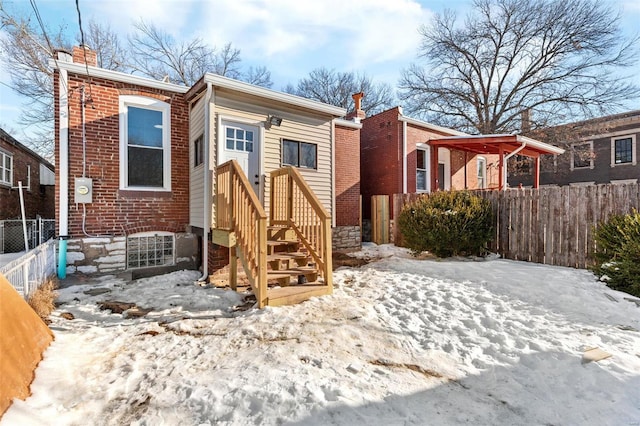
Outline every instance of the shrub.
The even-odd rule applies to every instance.
[[[38,289],[29,296],[28,303],[43,321],[47,322],[50,314],[55,308],[55,300],[57,296],[57,283],[53,280],[49,280],[38,288]]]
[[[612,216],[606,223],[601,223],[594,231],[594,238],[597,245],[593,255],[596,264],[591,268],[610,288],[621,291],[640,297],[640,213],[634,210],[632,214]]]
[[[405,205],[398,218],[398,225],[406,245],[416,255],[423,251],[428,251],[439,257],[445,257],[459,255],[484,255],[487,251],[486,246],[493,236],[493,228],[494,218],[490,203],[485,200],[466,191],[443,191],[430,194]]]

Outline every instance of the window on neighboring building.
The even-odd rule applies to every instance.
[[[120,96],[120,118],[121,162],[120,167],[121,189],[148,190],[170,190],[170,104],[155,99],[138,96]]]
[[[3,184],[11,186],[13,183],[13,156],[0,150],[0,184]]]
[[[175,264],[174,257],[174,234],[167,232],[153,232],[149,233],[134,234],[127,237],[127,268],[140,268],[156,266],[171,265]]]
[[[317,169],[317,145],[309,143],[283,139],[282,144],[282,165],[289,165],[302,168],[306,168]]]
[[[417,149],[416,181],[416,191],[427,191],[427,155],[426,150],[421,149]]]
[[[477,175],[478,189],[485,189],[487,186],[486,174],[487,170],[486,162],[486,158],[482,157],[477,157]]]
[[[635,155],[635,136],[624,136],[626,137],[612,138],[612,166],[616,165],[627,164],[636,164]]]
[[[582,168],[593,168],[593,141],[581,143],[571,145],[571,170]]]
[[[194,142],[194,167],[203,164],[204,150],[204,146],[203,142],[204,140],[203,135],[200,135]]]

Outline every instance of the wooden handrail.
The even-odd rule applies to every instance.
[[[279,225],[291,227],[316,263],[326,285],[332,290],[332,264],[331,217],[297,169],[290,167],[285,167],[271,172],[270,182],[271,194],[270,223],[275,226]]]
[[[242,262],[257,299],[258,307],[262,309],[267,303],[267,216],[258,198],[237,161],[233,160],[216,167],[216,228],[230,231],[235,233],[236,241],[235,249]],[[231,265],[232,270],[236,265]]]

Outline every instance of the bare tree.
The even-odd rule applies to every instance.
[[[47,158],[52,158],[53,148],[52,138],[43,139],[43,135],[52,135],[53,111],[52,73],[48,65],[48,60],[52,58],[56,49],[68,48],[69,44],[65,42],[63,35],[63,28],[58,28],[54,33],[48,28],[46,34],[40,25],[23,16],[15,16],[9,13],[0,2],[0,11],[1,27],[4,31],[5,36],[0,39],[0,50],[2,54],[4,67],[11,80],[11,88],[27,100],[20,119],[20,125],[31,126],[35,137],[24,141],[31,148]]]
[[[638,38],[624,39],[619,26],[619,15],[599,0],[474,0],[474,12],[460,26],[454,14],[448,11],[435,17],[431,26],[421,26],[422,43],[418,55],[425,61],[421,65],[413,64],[403,72],[399,85],[401,99],[405,101],[408,112],[444,125],[476,133],[493,133],[522,131],[610,112],[623,106],[623,102],[640,95],[639,88],[628,82],[616,72],[634,64],[638,53]],[[529,119],[525,122],[521,121],[524,113]]]
[[[201,39],[197,38],[187,42],[178,42],[170,35],[152,24],[148,24],[141,20],[134,25],[137,31],[129,37],[129,44],[132,55],[131,62],[132,69],[152,78],[160,80],[167,78],[171,81],[179,84],[188,85],[192,84],[207,71],[214,68],[214,50],[205,44]]]
[[[368,75],[349,72],[340,72],[323,68],[311,70],[308,77],[301,79],[296,86],[289,84],[283,88],[285,92],[312,99],[351,110],[354,106],[351,95],[360,92],[365,93],[362,103],[362,109],[368,115],[374,114],[392,106],[394,102],[393,90],[387,83],[375,83]]]
[[[135,24],[136,32],[129,37],[130,50],[132,55],[131,64],[133,70],[155,79],[168,79],[176,83],[186,85],[193,85],[204,73],[209,72],[267,87],[272,85],[269,72],[265,67],[251,68],[244,74],[241,67],[240,50],[227,43],[222,49],[218,50],[208,45],[201,38],[196,38],[183,42],[178,42],[171,35],[151,24],[141,21]]]
[[[243,77],[243,80],[249,83],[260,86],[270,88],[273,84],[271,78],[271,74],[266,67],[262,66],[256,67],[249,67]]]
[[[127,62],[128,53],[122,45],[120,37],[114,32],[108,24],[99,24],[90,20],[88,29],[84,34],[84,44],[96,52],[97,56],[97,66],[103,68],[116,71],[127,72],[130,68]],[[79,36],[76,41],[80,44],[82,41]]]

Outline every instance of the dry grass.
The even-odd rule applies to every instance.
[[[55,308],[55,301],[57,297],[56,289],[58,288],[56,279],[50,279],[36,290],[28,299],[28,303],[43,321],[48,322],[48,317]]]

